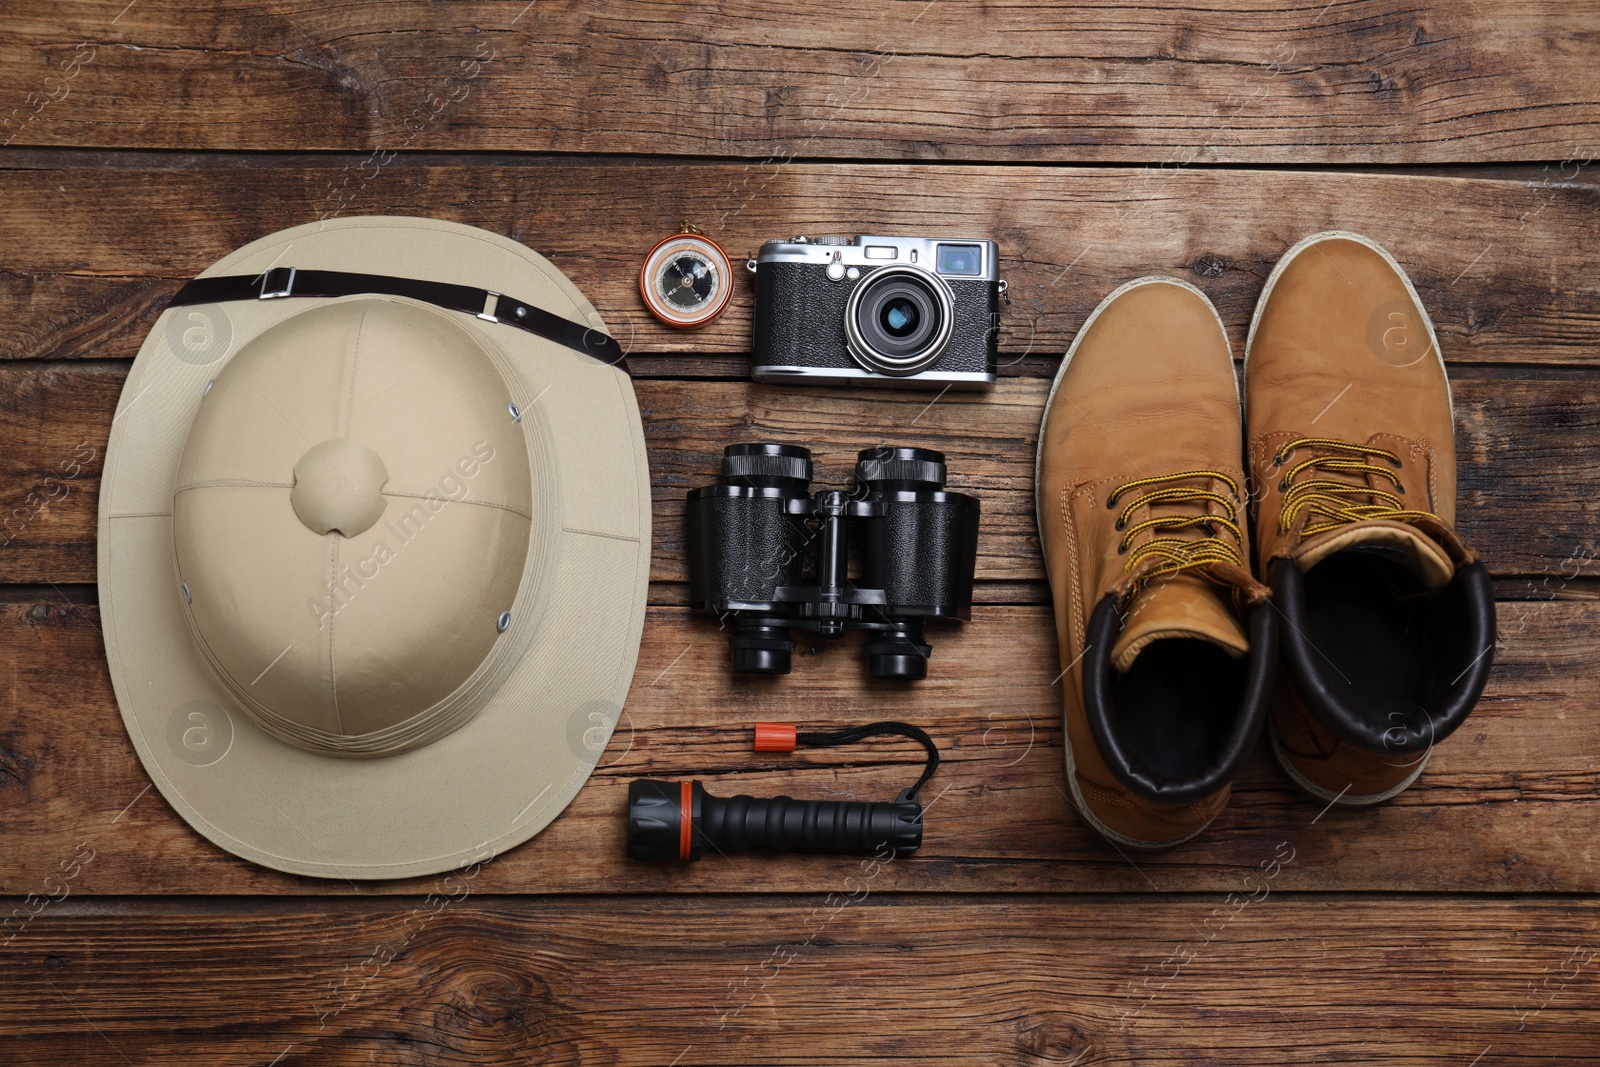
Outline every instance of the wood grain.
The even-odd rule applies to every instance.
[[[851,868],[855,860],[815,856],[713,855],[689,866],[634,863],[622,858],[626,785],[636,777],[701,778],[714,793],[886,800],[916,778],[923,756],[917,746],[881,740],[845,749],[771,756],[751,752],[750,722],[759,719],[836,726],[889,717],[919,723],[940,743],[945,761],[928,790],[927,841],[919,854],[883,874],[883,889],[948,892],[1228,890],[1280,841],[1290,841],[1300,858],[1279,880],[1283,889],[1591,893],[1600,888],[1600,861],[1591,843],[1600,808],[1600,668],[1600,602],[1528,600],[1501,604],[1499,651],[1488,691],[1469,722],[1435,751],[1419,784],[1376,810],[1330,810],[1295,795],[1262,747],[1243,768],[1230,808],[1198,840],[1174,851],[1132,859],[1103,844],[1073,817],[1063,792],[1059,672],[1051,614],[1040,607],[979,607],[970,625],[938,629],[928,681],[911,686],[865,680],[859,639],[803,648],[788,678],[734,678],[728,670],[725,637],[712,622],[671,607],[651,609],[628,709],[590,781],[565,813],[538,837],[485,867],[481,886],[490,892],[813,891]],[[95,606],[46,591],[0,609],[0,896],[32,893],[84,841],[98,852],[74,885],[74,894],[346,893],[348,884],[280,875],[229,856],[200,838],[152,791],[122,726],[108,683]],[[415,893],[425,879],[363,887],[362,892]]]
[[[1320,5],[1283,2],[1036,5],[1014,0],[974,5],[911,0],[877,5],[737,0],[693,7],[551,0],[458,4],[365,0],[337,5],[226,3],[192,7],[159,2],[22,0],[9,6],[0,62],[1,137],[19,144],[191,149],[464,150],[651,153],[780,161],[795,157],[1078,162],[1372,164],[1568,158],[1597,144],[1595,60],[1600,51],[1600,9],[1588,1],[1449,0],[1404,10],[1375,0]]]
[[[926,394],[855,390],[813,390],[731,383],[641,382],[637,384],[656,487],[655,529],[657,550],[652,576],[659,580],[686,580],[682,543],[682,492],[713,480],[724,443],[767,439],[810,445],[821,480],[844,483],[859,449],[882,443],[920,445],[945,451],[952,488],[977,494],[984,505],[978,575],[987,580],[1042,580],[1033,498],[1033,479],[1038,423],[1051,382],[1045,379],[1006,380],[989,394]],[[1574,577],[1600,574],[1600,547],[1593,538],[1600,523],[1600,495],[1590,488],[1600,474],[1600,383],[1589,377],[1542,377],[1475,369],[1457,373],[1453,383],[1457,428],[1459,530],[1482,551],[1494,574]]]
[[[1403,9],[1374,0],[1026,4],[722,2],[692,7],[605,0],[349,0],[343,3],[10,0],[0,34],[0,700],[0,1063],[292,1065],[945,1063],[1102,1065],[1357,1063],[1430,1067],[1600,1063],[1600,643],[1600,184],[1589,161],[1600,147],[1600,1],[1445,0]],[[193,832],[152,788],[124,732],[109,685],[94,598],[94,517],[107,427],[131,358],[177,286],[245,241],[317,218],[386,213],[445,217],[507,234],[548,255],[592,297],[632,356],[655,476],[655,584],[629,708],[586,789],[535,841],[455,876],[357,886],[280,875],[226,855]],[[1062,792],[1059,667],[1031,521],[1031,451],[1047,380],[1086,313],[1115,285],[1153,271],[1193,280],[1216,301],[1236,348],[1271,265],[1301,235],[1336,227],[1367,233],[1397,254],[1437,322],[1456,391],[1463,532],[1489,556],[1500,601],[1498,663],[1482,704],[1407,793],[1372,811],[1327,810],[1292,793],[1262,747],[1246,763],[1227,811],[1189,846],[1129,860],[1075,820]],[[908,688],[863,680],[859,639],[804,649],[787,679],[730,678],[723,633],[684,608],[680,498],[711,475],[721,444],[756,437],[814,445],[825,480],[842,477],[856,448],[898,438],[947,450],[954,486],[983,496],[986,527],[973,623],[935,631],[931,678]],[[983,398],[758,388],[747,383],[749,288],[711,328],[678,334],[648,318],[634,288],[639,257],[683,217],[699,223],[736,259],[798,231],[995,237],[1013,297],[1001,339],[1004,384]],[[714,855],[689,867],[625,861],[621,809],[633,777],[701,777],[717,792],[884,799],[916,775],[920,752],[893,741],[791,756],[750,752],[750,719],[859,723],[868,714],[923,723],[944,748],[921,853],[883,866],[840,857]]]
[[[1009,379],[987,394],[801,389],[736,382],[641,380],[636,383],[650,454],[654,492],[655,580],[683,581],[682,500],[686,490],[715,480],[723,444],[767,439],[804,444],[814,449],[820,483],[844,483],[860,449],[882,443],[914,444],[946,452],[952,488],[978,494],[984,510],[979,561],[980,579],[1037,582],[1043,577],[1033,510],[1032,480],[1038,421],[1050,383],[1045,379]],[[1495,575],[1562,582],[1600,573],[1600,549],[1593,536],[1600,519],[1600,383],[1590,377],[1458,368],[1455,381],[1460,529],[1483,553]],[[11,445],[0,457],[0,581],[19,583],[86,583],[94,581],[94,539],[99,473],[109,426],[124,375],[124,364],[0,364],[0,433]]]
[[[712,896],[624,901],[482,897],[479,878],[433,887],[422,901],[199,906],[182,901],[151,909],[60,902],[0,952],[8,985],[0,1015],[0,1048],[11,1065],[211,1064],[220,1067],[383,1065],[807,1065],[909,1063],[1008,1065],[1272,1065],[1319,1062],[1461,1067],[1467,1064],[1593,1063],[1600,1032],[1600,903],[1580,902],[1284,896],[1263,870],[1238,875],[1228,897],[1132,899],[1114,896],[916,901],[879,896],[873,872],[856,870],[807,896],[754,900]]]
[[[1374,174],[1172,169],[812,165],[771,167],[644,160],[396,159],[372,168],[359,159],[22,152],[0,175],[0,359],[132,358],[165,302],[189,278],[244,243],[285,227],[348,214],[434,215],[508,234],[549,256],[592,298],[625,348],[666,376],[700,376],[706,369],[691,361],[676,367],[668,353],[745,353],[750,348],[750,291],[742,279],[728,314],[701,331],[675,331],[650,319],[637,296],[637,270],[645,251],[686,217],[708,231],[738,263],[766,240],[802,233],[902,233],[995,238],[1012,295],[1001,337],[1006,374],[1038,375],[1051,366],[1038,355],[1062,353],[1082,321],[1108,292],[1135,276],[1166,272],[1196,282],[1218,306],[1238,354],[1260,288],[1282,251],[1307,234],[1335,228],[1362,232],[1390,248],[1413,276],[1449,361],[1600,366],[1600,189],[1593,168],[1554,164],[1529,169],[1529,180]],[[747,374],[742,359],[713,372]]]

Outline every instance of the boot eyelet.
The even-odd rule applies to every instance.
[[[1287,477],[1286,479],[1281,480],[1278,486],[1278,490],[1280,493],[1287,492],[1289,488],[1289,483]]]
[[[1118,497],[1114,495],[1107,499],[1106,505],[1107,509],[1115,509]]]
[[[1398,456],[1391,457],[1391,462],[1395,469],[1400,469],[1402,466],[1402,459]]]
[[[1403,485],[1397,482],[1394,484],[1394,489],[1397,494],[1405,494],[1405,489]]]
[[[1115,524],[1114,529],[1119,532],[1124,530],[1126,527],[1126,522],[1120,519]]]
[[[1123,555],[1128,551],[1128,546],[1124,544],[1119,544],[1118,555]]]

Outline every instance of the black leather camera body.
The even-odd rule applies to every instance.
[[[802,237],[766,243],[746,265],[755,275],[755,294],[752,378],[761,382],[982,389],[995,381],[1000,302],[1007,286],[997,275],[997,246],[993,241],[894,236]]]

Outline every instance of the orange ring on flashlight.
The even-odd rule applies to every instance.
[[[693,781],[685,781],[681,783],[680,802],[680,860],[688,861],[691,857],[692,843],[692,825]]]

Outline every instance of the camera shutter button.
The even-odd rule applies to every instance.
[[[842,263],[836,261],[829,264],[826,269],[826,275],[829,280],[837,282],[843,279],[846,273],[846,269]]]

